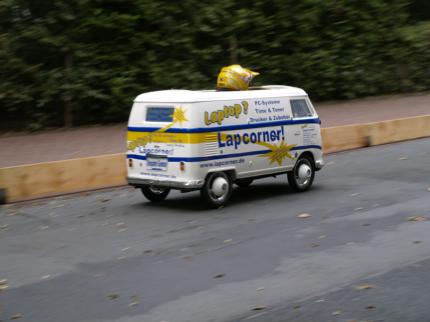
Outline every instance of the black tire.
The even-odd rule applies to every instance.
[[[245,188],[249,186],[253,181],[253,179],[250,179],[246,178],[244,179],[240,179],[235,182],[236,186],[237,185],[241,188]]]
[[[312,185],[314,180],[315,174],[315,168],[312,159],[306,156],[299,158],[296,163],[292,171],[288,172],[287,177],[288,175],[288,181],[291,188],[296,192],[303,192],[309,190]],[[299,170],[302,165],[308,166],[304,169],[310,172],[304,171],[309,174],[309,176],[301,178],[299,176]]]
[[[150,186],[145,186],[140,188],[144,196],[149,200],[153,202],[157,202],[162,201],[167,197],[171,189],[167,188],[163,188]]]
[[[232,182],[230,178],[226,173],[222,172],[217,172],[215,173],[210,173],[207,177],[204,185],[200,191],[202,197],[210,208],[218,208],[225,205],[231,197],[233,186]],[[218,185],[215,188],[214,184]]]

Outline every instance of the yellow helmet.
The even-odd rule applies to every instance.
[[[217,83],[217,88],[221,89],[238,90],[247,90],[252,79],[260,73],[254,72],[249,69],[243,67],[239,65],[235,64],[222,68],[218,76]]]

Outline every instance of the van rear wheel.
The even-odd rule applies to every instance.
[[[169,188],[165,188],[152,186],[145,186],[140,188],[143,194],[147,199],[151,201],[156,202],[164,200],[167,196],[169,194],[170,190]]]
[[[303,192],[307,190],[311,187],[314,180],[315,172],[312,160],[308,157],[304,156],[299,158],[295,166],[292,171],[288,172],[287,177],[288,175],[288,181],[290,186],[294,191],[299,192]]]
[[[202,197],[211,208],[218,208],[225,205],[231,197],[232,191],[232,182],[228,175],[223,172],[218,172],[214,173],[210,173],[207,177],[204,185],[200,191]]]

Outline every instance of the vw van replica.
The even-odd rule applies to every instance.
[[[287,174],[289,184],[294,191],[300,192],[308,190],[313,183],[315,172],[323,168],[322,148],[319,119],[306,92],[298,88],[286,86],[263,86],[244,91],[224,91],[204,90],[200,91],[180,90],[168,90],[144,93],[135,98],[129,119],[127,154],[128,184],[141,189],[145,197],[152,201],[160,201],[165,199],[171,189],[177,189],[183,192],[198,190],[210,206],[215,208],[226,204],[232,193],[234,183],[240,187],[246,187],[256,179],[283,174]]]

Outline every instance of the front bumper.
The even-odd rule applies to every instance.
[[[172,189],[189,190],[199,189],[203,186],[204,182],[203,180],[198,180],[176,181],[167,180],[149,179],[133,178],[127,177],[128,184],[136,187],[147,186],[152,186],[170,188]]]

